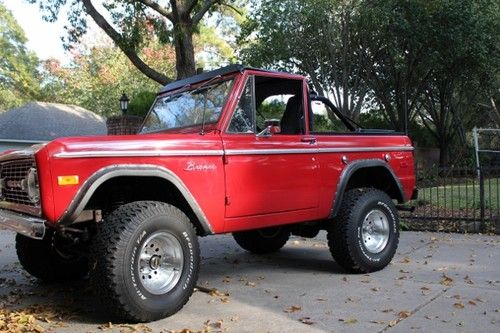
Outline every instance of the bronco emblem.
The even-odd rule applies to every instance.
[[[195,162],[189,161],[186,166],[184,170],[187,171],[211,171],[216,170],[216,165],[214,164],[196,164]]]

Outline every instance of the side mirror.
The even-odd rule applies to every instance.
[[[274,134],[278,134],[281,133],[280,122],[279,120],[275,119],[270,119],[265,121],[265,129],[260,132],[255,136],[260,137],[270,137],[274,135]]]

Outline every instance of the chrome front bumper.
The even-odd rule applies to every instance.
[[[17,213],[8,210],[0,209],[0,229],[9,230],[14,231],[18,233],[34,239],[41,239],[44,237],[46,228],[45,225],[46,220],[31,216]]]

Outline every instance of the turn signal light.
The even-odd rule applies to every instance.
[[[75,185],[79,184],[79,176],[77,175],[68,175],[66,176],[58,176],[58,185],[62,186],[67,185]]]

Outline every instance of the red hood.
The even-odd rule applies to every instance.
[[[47,144],[45,148],[50,156],[57,156],[61,154],[89,153],[87,157],[92,157],[93,152],[97,158],[101,154],[106,153],[119,155],[120,152],[127,153],[135,153],[148,152],[154,154],[155,151],[164,153],[170,151],[174,152],[180,150],[206,150],[221,149],[221,141],[220,136],[213,132],[203,135],[198,133],[192,134],[169,134],[161,133],[141,135],[106,136],[76,137],[59,138]]]

